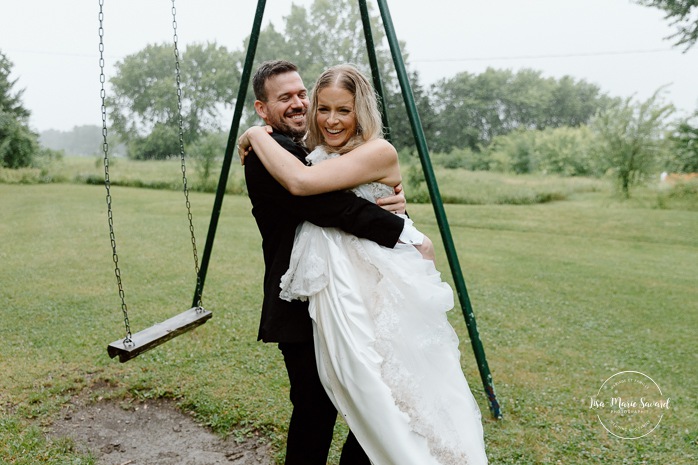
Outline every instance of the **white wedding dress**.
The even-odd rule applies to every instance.
[[[308,299],[310,315],[313,321],[316,357],[321,380],[329,396],[374,465],[478,465],[487,463],[480,412],[461,369],[457,335],[446,319],[446,312],[453,307],[453,291],[440,277],[432,262],[427,260],[411,245],[399,244],[393,249],[382,247],[371,241],[355,237],[335,228],[320,228],[305,221],[297,231],[289,269],[282,279],[280,296],[285,300]],[[393,193],[391,187],[377,183],[369,183],[352,190],[359,196],[372,201]],[[307,157],[313,165],[335,156],[318,148]]]

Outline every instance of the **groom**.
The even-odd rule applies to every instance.
[[[288,268],[297,226],[305,220],[322,227],[337,227],[357,236],[369,239],[383,246],[392,247],[397,243],[404,226],[404,220],[386,210],[405,211],[404,195],[384,199],[385,210],[346,191],[311,196],[297,197],[290,194],[271,176],[253,152],[245,158],[245,176],[253,214],[261,234],[265,267],[263,304],[258,339],[267,342],[276,342],[283,355],[290,382],[290,396],[293,407],[287,439],[286,465],[326,465],[337,412],[323,388],[316,367],[312,329],[307,302],[295,301],[289,302],[279,299],[281,277]],[[272,61],[261,64],[252,79],[256,99],[255,110],[265,123],[273,127],[272,137],[285,149],[304,162],[307,152],[302,142],[306,129],[306,114],[309,103],[307,91],[295,65],[286,61]],[[351,432],[342,449],[340,465],[370,465],[369,460]]]

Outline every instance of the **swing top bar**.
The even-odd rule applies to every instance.
[[[182,313],[132,335],[130,343],[126,343],[124,338],[113,342],[108,346],[107,350],[111,359],[119,355],[119,361],[123,363],[181,334],[201,325],[212,317],[212,312],[204,309],[203,307],[194,307]]]

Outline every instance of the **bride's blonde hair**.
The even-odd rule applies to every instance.
[[[307,147],[312,150],[319,145],[324,145],[324,139],[317,123],[318,93],[324,88],[335,86],[345,89],[354,96],[354,110],[357,124],[356,134],[343,146],[339,148],[332,148],[332,152],[345,153],[370,140],[383,137],[382,122],[375,92],[367,78],[354,66],[350,64],[343,64],[329,68],[320,75],[312,91],[308,128]]]

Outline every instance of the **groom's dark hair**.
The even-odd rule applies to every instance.
[[[267,98],[265,85],[267,80],[274,76],[290,72],[298,72],[298,67],[289,61],[281,60],[264,61],[256,71],[253,77],[253,89],[256,99],[263,102],[267,102]]]

